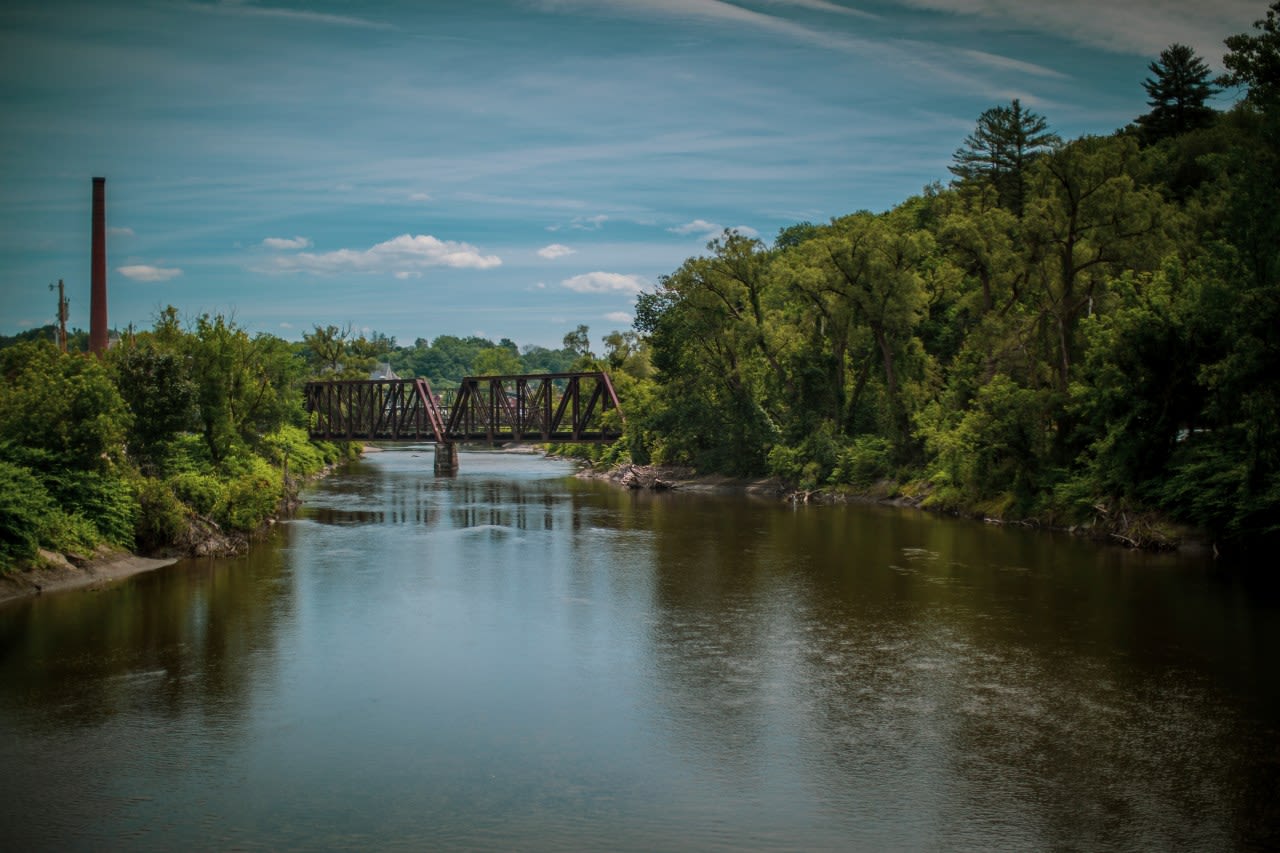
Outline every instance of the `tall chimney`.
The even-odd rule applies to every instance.
[[[89,349],[91,353],[100,354],[106,351],[108,343],[107,281],[105,207],[105,177],[93,177],[92,224],[91,289]]]

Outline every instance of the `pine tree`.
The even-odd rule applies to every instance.
[[[1205,103],[1219,91],[1210,81],[1210,67],[1191,47],[1181,44],[1174,44],[1160,53],[1159,60],[1147,65],[1153,75],[1144,81],[1143,86],[1148,95],[1148,104],[1153,110],[1137,119],[1145,141],[1151,143],[1209,125],[1217,112]]]
[[[999,205],[1021,217],[1024,206],[1026,172],[1035,155],[1061,141],[1059,137],[1048,130],[1047,120],[1030,110],[1023,110],[1018,99],[1014,99],[1008,107],[994,107],[983,112],[978,119],[974,132],[967,137],[964,144],[953,156],[954,164],[948,168],[964,182],[988,183],[995,189]]]

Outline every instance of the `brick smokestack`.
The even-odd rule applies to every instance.
[[[93,177],[92,220],[91,294],[89,348],[91,353],[100,354],[106,351],[108,342],[107,279],[105,209],[105,177]]]

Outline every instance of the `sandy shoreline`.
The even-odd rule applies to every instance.
[[[41,552],[47,564],[37,568],[16,571],[0,576],[0,605],[11,601],[52,592],[89,587],[101,587],[118,580],[171,565],[177,562],[177,558],[151,558],[141,557],[125,552],[115,552],[95,557],[80,566],[74,565],[61,555]]]

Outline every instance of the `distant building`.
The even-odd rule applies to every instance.
[[[400,378],[393,370],[388,362],[385,362],[377,364],[371,373],[369,378],[372,380],[396,380]]]

